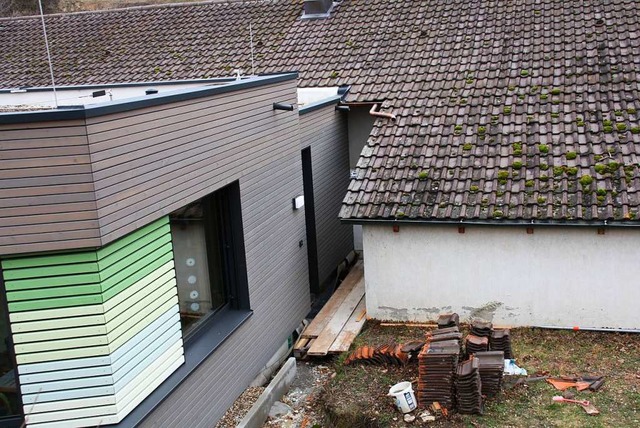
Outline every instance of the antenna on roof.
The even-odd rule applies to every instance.
[[[58,108],[58,101],[57,96],[54,76],[51,58],[46,29],[42,4],[42,0],[38,0],[39,7],[43,30],[46,49],[48,60],[49,67],[51,78],[54,98],[55,108]]]
[[[254,60],[254,52],[253,39],[252,26],[250,21],[249,25],[250,41],[251,65],[251,75],[253,76],[255,75]]]

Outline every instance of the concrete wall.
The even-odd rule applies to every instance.
[[[439,313],[455,311],[464,319],[475,316],[488,318],[498,325],[520,326],[537,325],[621,328],[638,329],[640,324],[636,303],[640,300],[640,290],[638,286],[640,250],[640,230],[607,228],[605,235],[598,235],[595,228],[536,227],[533,234],[527,234],[524,227],[467,227],[463,235],[456,226],[401,225],[399,233],[394,233],[390,225],[364,225],[365,272],[368,316],[380,319],[423,321],[435,319]]]

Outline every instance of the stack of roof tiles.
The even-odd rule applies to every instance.
[[[456,390],[456,400],[458,412],[464,414],[475,414],[482,415],[484,410],[481,385],[481,380],[479,370],[479,362],[477,358],[471,357],[471,358],[459,364],[457,369]]]
[[[442,329],[454,327],[459,327],[459,315],[456,313],[450,313],[448,314],[443,314],[439,315],[437,322],[438,326],[438,329]]]
[[[455,375],[460,355],[460,341],[455,339],[439,340],[435,334],[436,340],[432,340],[424,346],[418,357],[419,365],[418,374],[419,372],[417,394],[419,403],[424,406],[437,402],[443,407],[447,409],[452,409],[455,404],[454,390],[455,388]],[[432,333],[437,333],[437,330]]]
[[[504,353],[501,351],[489,351],[487,352],[479,352],[475,354],[475,359],[478,360],[479,371],[481,379],[482,394],[487,397],[490,398],[498,394],[501,388],[504,368]]]
[[[473,334],[470,334],[465,337],[465,343],[464,341],[465,347],[466,355],[470,356],[478,352],[485,352],[489,350],[489,339],[486,337],[477,336]]]
[[[513,357],[510,336],[510,329],[495,329],[492,334],[489,340],[490,349],[494,351],[504,351],[504,359],[512,359]]]
[[[492,323],[487,321],[481,320],[473,320],[470,327],[471,334],[479,337],[483,337],[490,338],[493,331],[493,327]]]

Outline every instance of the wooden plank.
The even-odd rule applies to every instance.
[[[97,315],[81,316],[74,316],[72,315],[68,318],[58,318],[46,319],[28,322],[16,323],[12,323],[11,328],[14,335],[14,342],[18,342],[17,336],[21,334],[28,334],[32,332],[41,332],[45,334],[53,334],[48,330],[57,330],[56,334],[59,334],[64,329],[103,325],[106,323],[105,318],[101,313]]]
[[[113,371],[110,365],[101,366],[84,368],[76,368],[68,370],[64,370],[49,372],[37,373],[21,375],[19,377],[21,385],[25,385],[35,383],[55,381],[103,376],[108,376],[113,375]]]
[[[23,395],[23,404],[32,404],[36,402],[48,402],[61,400],[65,400],[114,394],[114,390],[113,386],[100,386],[93,388],[86,388],[70,390],[31,394],[27,394]]]
[[[78,358],[65,360],[28,364],[23,364],[18,366],[18,371],[20,375],[47,372],[59,370],[68,370],[87,367],[105,366],[110,364],[111,360],[109,356],[103,356],[83,358]]]
[[[307,328],[302,332],[301,337],[308,338],[314,338],[318,337],[329,322],[334,314],[352,290],[360,281],[364,274],[363,263],[360,261],[353,266],[352,270],[327,302],[319,312]]]
[[[180,329],[180,319],[178,306],[176,306],[153,322],[139,333],[111,354],[112,365],[114,372],[118,371],[137,353],[151,345],[165,335],[169,334],[176,328]]]
[[[72,317],[79,317],[89,315],[102,316],[103,312],[103,309],[101,305],[93,305],[95,306],[75,307],[35,311],[31,312],[13,313],[10,314],[10,320],[12,324],[12,330],[16,325],[21,327],[21,324],[13,324],[18,323],[37,321],[46,321],[59,318],[68,319]],[[32,327],[26,327],[17,331],[33,331]]]
[[[84,285],[80,285],[65,287],[57,287],[32,290],[25,290],[10,292],[6,293],[8,302],[25,301],[30,301],[40,299],[47,299],[63,297],[82,296],[92,294],[99,294],[101,290],[100,284],[86,284]]]
[[[336,339],[329,348],[328,353],[339,353],[348,351],[353,341],[362,329],[366,321],[366,296],[363,296],[358,305],[345,325],[338,335]]]
[[[21,390],[23,394],[34,394],[40,392],[48,392],[87,388],[87,387],[106,386],[113,384],[113,379],[111,375],[104,376],[58,380],[49,382],[21,385]]]
[[[48,353],[57,350],[82,348],[98,346],[108,345],[108,341],[106,335],[100,335],[96,336],[84,337],[58,340],[52,340],[44,342],[40,342],[17,344],[14,347],[16,355],[42,352],[43,353]]]
[[[117,413],[115,404],[95,407],[87,407],[72,409],[41,413],[29,413],[28,416],[29,427],[40,423],[44,425],[55,422],[69,423],[75,420],[85,417],[98,417],[113,416]]]
[[[47,277],[90,273],[94,273],[98,272],[98,264],[95,262],[86,262],[78,263],[73,260],[73,253],[64,258],[69,261],[64,264],[50,265],[42,267],[30,267],[27,269],[8,269],[5,267],[3,272],[5,281],[20,279],[31,279],[41,277]]]
[[[94,251],[84,251],[82,252],[68,253],[64,254],[42,255],[27,257],[15,257],[4,259],[2,261],[2,266],[4,270],[14,269],[35,268],[43,266],[53,266],[61,264],[90,263],[97,260],[96,255]]]
[[[353,288],[351,292],[344,300],[338,309],[334,314],[308,351],[308,355],[327,355],[329,349],[349,319],[361,300],[365,292],[364,279],[361,275],[358,284]]]
[[[117,294],[111,299],[107,300],[104,304],[104,311],[106,319],[110,320],[127,308],[127,301],[131,298],[149,287],[153,287],[157,284],[163,284],[176,276],[175,270],[173,268],[173,259],[169,261],[131,286]],[[135,299],[140,300],[136,296]]]
[[[106,396],[78,399],[66,400],[47,403],[37,403],[33,405],[23,406],[24,413],[31,415],[31,414],[47,412],[80,408],[91,407],[115,404],[115,395],[108,395]]]
[[[19,302],[9,303],[9,308],[10,312],[14,311],[18,312],[25,311],[33,311],[43,309],[49,309],[69,307],[101,304],[103,300],[101,294],[93,294],[95,295],[90,295],[67,297],[54,298],[45,300],[36,300]]]
[[[127,329],[124,328],[130,326],[125,326],[121,329],[119,328],[108,334],[110,341],[110,345],[109,345],[111,352],[117,349],[128,341],[152,322],[158,318],[163,314],[169,312],[174,306],[178,306],[178,298],[175,294],[167,301],[154,310],[145,309],[146,318],[144,318],[137,324]]]
[[[13,337],[15,345],[16,344],[26,343],[49,340],[53,335],[57,339],[76,338],[90,336],[105,335],[107,330],[105,325],[97,325],[80,327],[73,323],[73,328],[62,328],[54,330],[37,331],[19,334],[14,333]],[[67,321],[65,320],[56,320],[56,322]],[[101,318],[95,317],[98,321]]]

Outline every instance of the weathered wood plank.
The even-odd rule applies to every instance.
[[[363,296],[358,305],[335,340],[329,348],[328,353],[339,353],[348,351],[354,339],[360,332],[366,322],[366,296]]]
[[[315,338],[319,336],[330,321],[332,317],[346,298],[357,285],[364,274],[363,262],[358,262],[337,289],[329,300],[323,307],[302,334],[302,337],[309,338]]]
[[[320,334],[315,340],[313,344],[308,351],[308,355],[327,355],[329,349],[349,319],[361,300],[365,292],[364,285],[364,280],[361,278],[357,285],[352,290],[342,303]]]

